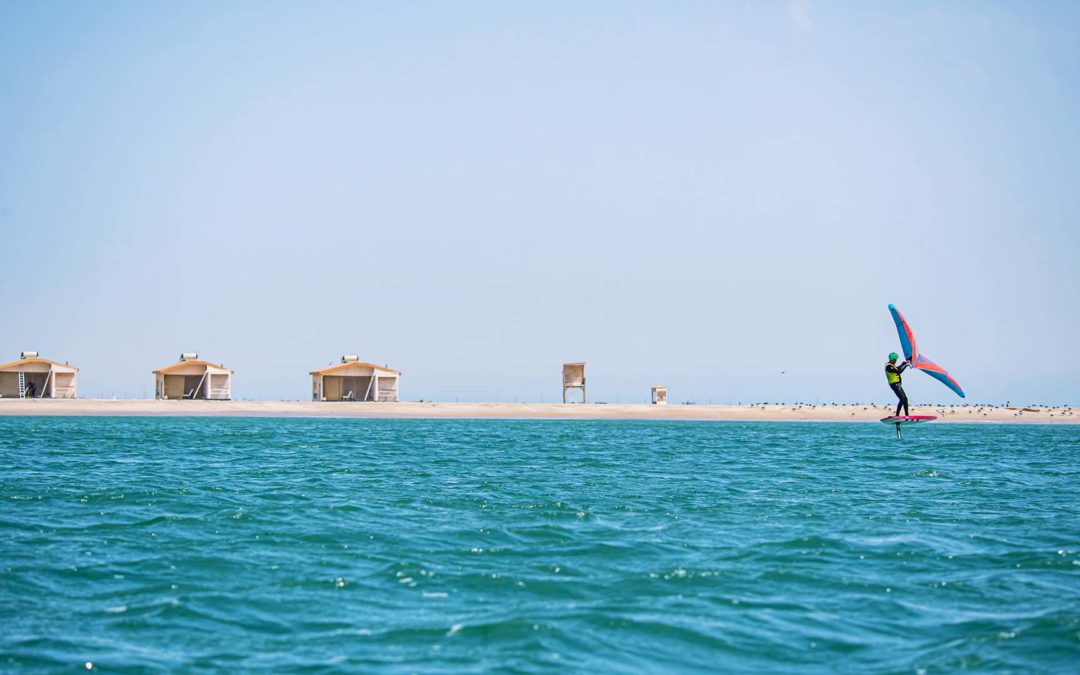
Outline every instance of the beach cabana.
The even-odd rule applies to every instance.
[[[221,365],[198,359],[197,353],[183,353],[178,362],[154,371],[155,381],[155,398],[160,399],[184,399],[231,400],[231,378],[234,372]]]
[[[667,405],[668,401],[667,390],[666,386],[658,385],[651,387],[651,403],[655,405]]]
[[[39,357],[38,352],[22,352],[19,359],[0,366],[0,398],[58,398],[73,399],[77,397],[77,368]]]
[[[360,361],[357,355],[346,355],[341,357],[341,362],[309,373],[312,377],[312,397],[314,401],[350,401],[395,402],[399,401],[399,380],[401,373],[388,367]]]
[[[587,402],[586,393],[585,366],[585,362],[563,363],[563,403],[567,403],[567,391],[570,389],[580,389],[582,394],[582,403]]]

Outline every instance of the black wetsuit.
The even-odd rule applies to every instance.
[[[905,416],[909,415],[908,400],[902,387],[901,378],[901,373],[910,365],[906,361],[898,367],[891,362],[887,362],[885,368],[887,378],[890,382],[890,387],[899,399],[895,414],[895,416],[899,416],[902,408]]]

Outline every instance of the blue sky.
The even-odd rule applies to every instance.
[[[0,4],[0,243],[6,268],[0,288],[0,357],[31,349],[80,366],[81,395],[149,396],[153,370],[188,350],[236,369],[235,394],[247,398],[305,398],[311,371],[348,352],[403,370],[402,397],[444,400],[556,400],[562,361],[585,360],[592,400],[641,401],[652,384],[667,384],[673,401],[890,400],[880,367],[897,342],[886,307],[892,301],[906,313],[928,355],[951,370],[975,401],[1079,403],[1080,270],[1080,5],[1073,3],[598,2],[594,3],[36,3]],[[916,402],[955,400],[939,383],[913,373],[906,388]]]

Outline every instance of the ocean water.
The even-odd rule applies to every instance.
[[[483,421],[0,417],[0,671],[132,671],[647,672],[651,671],[890,672],[990,671],[1073,672],[1080,670],[1080,426],[928,425],[908,430],[901,442],[882,424],[577,421]]]

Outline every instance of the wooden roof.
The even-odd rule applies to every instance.
[[[319,370],[309,372],[312,375],[323,375],[332,374],[337,371],[350,367],[363,367],[394,374],[401,375],[401,372],[389,368],[384,366],[380,366],[366,362],[353,361],[336,364]]]
[[[77,372],[79,369],[70,365],[38,357],[32,357],[30,358],[21,359],[0,365],[0,370],[5,370],[16,367],[33,363],[41,363],[50,364],[57,367],[69,369]]]
[[[181,361],[154,371],[153,374],[166,374],[170,372],[181,368],[185,366],[201,366],[214,368],[224,370],[233,375],[235,371],[226,368],[222,365],[203,360],[188,360],[186,361]]]

